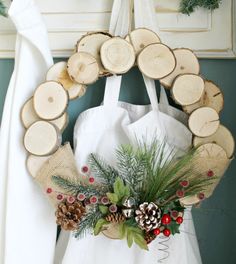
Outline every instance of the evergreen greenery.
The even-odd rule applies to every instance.
[[[117,149],[116,153],[117,163],[116,169],[97,156],[91,153],[89,161],[92,175],[96,176],[97,182],[92,184],[81,182],[80,180],[72,182],[71,180],[58,176],[52,176],[53,182],[62,188],[68,194],[77,197],[78,194],[83,193],[87,199],[93,196],[97,197],[99,202],[102,197],[107,197],[109,202],[105,205],[100,202],[90,205],[81,220],[78,229],[74,234],[78,238],[93,230],[93,234],[97,235],[103,230],[103,226],[109,224],[105,217],[111,213],[110,206],[116,207],[118,213],[122,213],[125,205],[124,201],[132,197],[135,201],[132,206],[133,213],[141,203],[155,203],[161,210],[163,214],[169,214],[173,211],[183,213],[185,208],[180,203],[178,193],[182,192],[181,197],[196,195],[203,191],[214,180],[216,176],[210,178],[205,175],[201,175],[198,171],[199,165],[196,158],[196,149],[191,149],[185,154],[181,154],[175,149],[170,147],[167,143],[155,140],[150,144],[138,142],[135,147],[128,145],[124,145]],[[124,222],[119,223],[120,238],[126,238],[129,248],[134,242],[143,249],[147,249],[145,234],[136,221],[134,215],[130,219],[126,218]],[[168,226],[173,235],[179,232],[179,224],[174,221]],[[183,186],[183,181],[188,184]]]
[[[207,9],[212,10],[219,8],[219,6],[221,2],[221,0],[182,0],[180,6],[180,10],[182,13],[190,15],[190,13],[194,12],[198,7],[202,7]]]
[[[5,16],[6,18],[7,14],[6,11],[6,7],[3,2],[3,1],[0,0],[0,14],[1,16]]]

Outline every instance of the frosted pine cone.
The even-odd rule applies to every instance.
[[[146,230],[146,232],[148,232],[159,227],[161,224],[161,213],[162,213],[159,207],[154,203],[151,203],[145,202],[141,204],[140,204],[138,209],[135,212],[136,216],[135,219],[141,229]]]
[[[62,201],[58,206],[58,208],[55,214],[57,218],[57,219],[56,223],[61,226],[62,229],[70,231],[77,229],[81,219],[85,212],[85,208],[82,204],[81,202],[75,201],[75,202],[71,204],[66,201]]]

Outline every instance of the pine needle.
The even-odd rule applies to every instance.
[[[180,4],[180,12],[190,15],[193,12],[199,7],[205,8],[211,10],[218,9],[221,2],[221,0],[182,0]]]
[[[6,7],[3,2],[3,1],[0,0],[0,15],[3,16],[7,17]]]

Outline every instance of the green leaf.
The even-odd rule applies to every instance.
[[[108,222],[104,219],[102,218],[98,220],[94,228],[94,234],[95,236],[99,234],[101,232],[103,225],[107,224]]]
[[[117,204],[117,203],[119,200],[118,196],[116,195],[118,194],[112,193],[108,193],[106,194],[108,198],[111,202],[111,203],[116,204]]]
[[[125,196],[129,196],[130,194],[130,190],[128,186],[125,186],[123,180],[120,178],[118,176],[115,182],[113,188],[114,186],[114,192],[117,196],[118,197],[118,201],[119,201],[125,197]]]
[[[133,243],[133,232],[129,230],[128,229],[127,236],[127,243],[129,248],[131,248],[131,247]]]
[[[143,235],[136,233],[133,234],[134,238],[134,241],[141,249],[148,250],[147,242],[145,240],[143,236]]]
[[[124,223],[121,223],[119,226],[120,239],[123,239],[126,235],[126,227]]]
[[[109,210],[108,207],[103,205],[99,205],[99,209],[102,214],[105,215],[107,214]]]

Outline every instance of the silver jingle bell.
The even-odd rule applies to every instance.
[[[122,204],[124,207],[129,208],[133,208],[135,206],[136,202],[134,198],[132,197],[127,197],[123,199]]]
[[[122,209],[122,213],[126,218],[130,218],[133,217],[134,213],[134,209]]]

